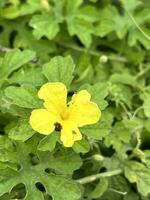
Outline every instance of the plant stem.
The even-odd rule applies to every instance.
[[[55,41],[58,45],[68,48],[72,49],[76,51],[88,53],[94,56],[98,56],[99,57],[103,55],[99,52],[92,50],[87,49],[82,47],[77,46],[73,44],[66,43],[58,41]],[[127,59],[124,57],[117,57],[109,56],[105,55],[107,56],[109,60],[121,62],[127,62]]]
[[[12,49],[6,47],[0,46],[0,52],[6,53],[7,52],[11,51]]]
[[[137,28],[143,35],[146,39],[150,41],[150,39],[149,35],[147,35],[137,23],[133,16],[131,15],[129,11],[126,10],[126,11],[128,15],[131,19]]]
[[[111,188],[108,189],[108,190],[119,194],[122,195],[126,195],[128,193],[126,192],[118,191],[118,190]]]
[[[136,79],[137,79],[142,76],[146,74],[150,69],[148,66],[147,68],[146,68],[136,75]]]
[[[124,110],[129,119],[132,117],[131,113],[129,112],[125,105],[121,102],[120,104]]]
[[[139,111],[144,108],[142,107],[144,106],[141,106],[139,107],[135,110],[133,114],[132,119],[134,119]]]
[[[97,174],[89,176],[76,180],[76,182],[81,183],[79,184],[84,184],[92,182],[100,178],[109,177],[123,173],[122,172],[122,170],[121,169],[118,169],[111,171]]]

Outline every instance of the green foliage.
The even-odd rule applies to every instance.
[[[35,132],[33,131],[35,130],[32,130],[29,124],[29,121],[25,119],[19,121],[18,122],[14,127],[14,123],[10,124],[8,128],[8,130],[10,126],[11,127],[10,131],[8,133],[9,138],[13,139],[14,140],[19,140],[24,142],[25,141],[32,137]]]
[[[40,140],[42,141],[39,142],[38,149],[38,150],[43,151],[51,151],[49,152],[53,151],[56,145],[56,143],[58,139],[58,134],[57,133],[53,133],[53,134],[47,136]]]
[[[34,29],[33,33],[36,38],[39,39],[43,36],[47,36],[49,39],[53,39],[56,35],[58,33],[59,29],[58,23],[53,15],[54,14],[48,13],[41,15],[35,15],[30,22],[30,24]]]
[[[2,171],[0,187],[0,196],[7,192],[10,192],[12,188],[20,183],[24,183],[26,190],[26,194],[25,199],[43,199],[44,197],[42,193],[38,189],[36,186],[37,183],[41,183],[45,187],[46,193],[50,195],[54,198],[58,200],[62,198],[70,200],[70,198],[74,199],[78,199],[80,195],[80,191],[76,184],[61,175],[57,175],[51,172],[48,172],[48,166],[49,168],[48,160],[41,155],[37,161],[37,158],[30,154],[29,148],[22,143],[16,143],[16,151],[13,152],[12,156],[15,156],[14,161],[20,165],[20,170],[15,171],[10,168],[3,169]],[[50,166],[53,170],[57,170],[61,173],[70,173],[74,170],[80,166],[80,160],[78,156],[70,152],[67,153],[62,151],[62,152],[55,153],[54,157],[50,154],[52,160],[52,166]],[[58,190],[56,193],[56,185]],[[71,165],[70,161],[69,156],[71,159]],[[65,166],[61,163],[65,163]],[[23,151],[23,156],[21,155]],[[45,171],[47,168],[47,172]],[[68,192],[68,188],[70,188],[69,190]],[[31,164],[34,163],[34,165]]]
[[[35,200],[137,200],[150,200],[150,65],[150,0],[100,0],[60,0],[28,0],[24,1],[14,0],[0,0],[0,7],[0,200],[18,199]],[[87,90],[91,95],[91,100],[97,104],[101,111],[101,118],[96,124],[79,127],[82,134],[82,140],[76,141],[71,148],[64,148],[60,139],[60,132],[56,131],[46,136],[33,131],[29,123],[29,118],[32,111],[37,108],[43,108],[43,103],[38,97],[38,91],[43,84],[49,82],[63,82],[68,88],[68,102],[73,94],[83,89]]]
[[[18,105],[19,107],[28,108],[38,108],[40,105],[40,101],[38,100],[37,91],[36,89],[31,86],[27,86],[17,87],[11,86],[6,88],[5,93],[6,97],[7,97],[12,100],[12,104]]]
[[[69,56],[68,56],[64,58],[59,56],[54,58],[48,63],[44,64],[43,69],[43,74],[45,75],[49,82],[63,82],[66,86],[70,87],[69,86],[73,78],[72,74],[74,69],[74,64],[72,58]]]
[[[1,62],[2,62],[1,65],[1,71],[0,76],[1,82],[0,80],[0,85],[2,85],[3,81],[7,79],[10,74],[14,71],[20,68],[20,67],[34,58],[35,54],[34,52],[27,50],[26,50],[23,52],[22,52],[19,50],[15,50],[8,52],[4,57]]]
[[[125,175],[129,180],[132,183],[137,183],[137,186],[140,193],[145,196],[148,195],[149,191],[150,192],[149,184],[150,186],[150,169],[147,168],[143,165],[139,163],[134,161],[129,161],[131,162],[128,162],[126,167],[125,168]]]

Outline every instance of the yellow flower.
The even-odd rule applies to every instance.
[[[38,97],[44,101],[44,108],[38,109],[33,110],[30,117],[30,124],[33,129],[38,132],[42,134],[47,135],[51,133],[55,130],[61,132],[60,138],[63,143],[64,147],[69,147],[73,146],[74,142],[83,138],[80,132],[79,127],[83,127],[82,126],[96,123],[100,118],[101,112],[97,105],[93,102],[90,102],[91,96],[86,90],[82,90],[72,96],[72,100],[67,104],[67,90],[66,86],[62,83],[58,82],[54,82],[52,83],[47,83],[43,85],[40,89],[38,93]]]

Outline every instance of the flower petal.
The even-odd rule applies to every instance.
[[[60,138],[63,143],[64,146],[67,147],[72,147],[75,141],[83,139],[82,138],[82,136],[78,128],[69,127],[67,126],[63,126],[62,130],[61,131],[61,138]]]
[[[56,114],[58,114],[63,111],[66,107],[67,95],[67,90],[66,86],[62,83],[58,82],[55,82],[51,83],[47,83],[43,85],[40,89],[38,93],[39,98],[44,100],[44,106],[50,111]]]
[[[101,114],[101,112],[99,108],[96,103],[90,101],[90,94],[85,90],[83,90],[74,95],[69,108],[70,116],[70,121],[72,121],[77,125],[75,126],[80,127],[82,126],[96,123],[100,118]]]
[[[72,99],[70,103],[68,104],[74,104],[72,103],[76,104],[80,102],[85,102],[90,101],[91,97],[90,93],[86,90],[83,90],[79,91],[80,92],[74,94],[72,97]]]
[[[55,128],[55,127],[54,123],[55,125],[56,120],[52,114],[48,111],[45,109],[36,109],[32,111],[30,118],[30,124],[33,129],[38,132],[42,134],[47,135],[53,132]]]

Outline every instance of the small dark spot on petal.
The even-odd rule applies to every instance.
[[[72,134],[76,135],[77,134],[73,129]]]
[[[61,124],[56,122],[54,125],[55,125],[55,131],[61,131],[62,127]]]

